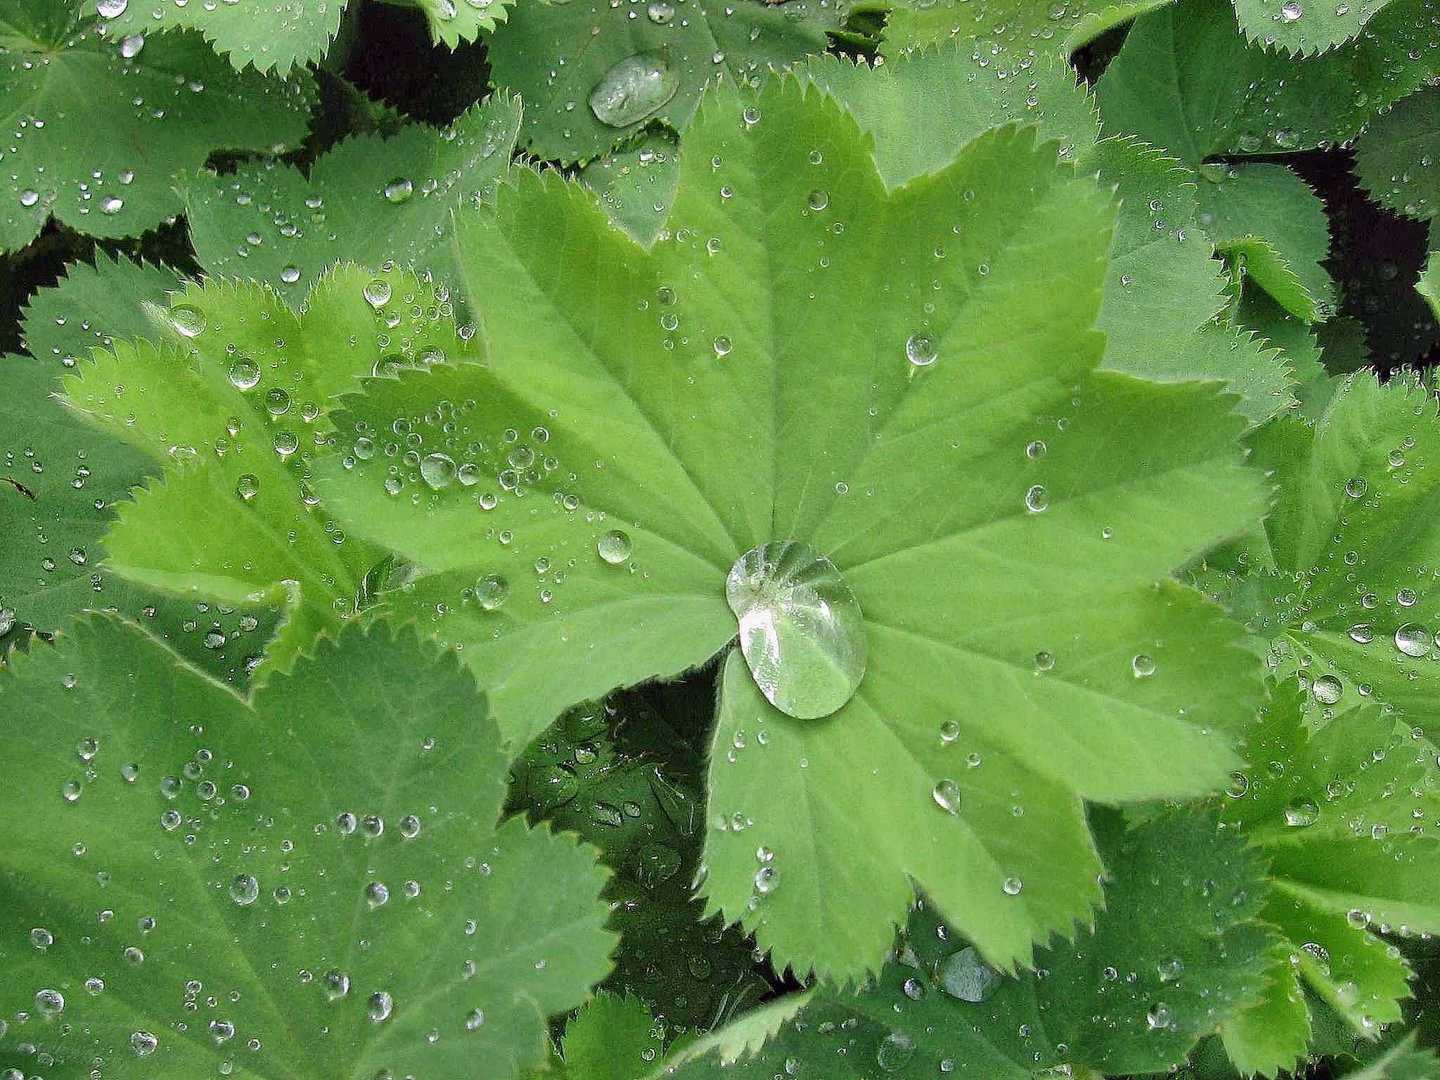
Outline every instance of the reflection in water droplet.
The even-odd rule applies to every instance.
[[[1394,638],[1397,649],[1405,655],[1415,658],[1425,657],[1430,651],[1432,646],[1432,637],[1428,629],[1416,623],[1404,623],[1396,630]]]
[[[972,947],[966,947],[948,958],[940,970],[941,988],[949,995],[965,1002],[980,1003],[989,998],[1003,981],[1002,975],[985,964],[977,950]]]
[[[881,1069],[888,1072],[894,1072],[903,1069],[910,1061],[913,1056],[916,1044],[915,1039],[906,1033],[892,1032],[882,1040],[877,1051],[876,1060]]]
[[[503,576],[492,574],[481,577],[477,581],[474,588],[476,600],[485,611],[494,611],[502,607],[508,598],[510,590],[508,582]]]
[[[910,336],[905,343],[905,355],[910,364],[916,367],[925,367],[934,363],[938,356],[938,347],[933,338],[923,334],[916,334]]]
[[[932,791],[932,796],[936,804],[944,810],[954,815],[959,815],[961,806],[961,794],[958,784],[951,778],[942,778],[935,785]]]
[[[169,316],[170,322],[174,329],[183,336],[189,338],[194,338],[204,331],[206,327],[206,319],[202,312],[190,305],[181,305],[172,309]]]
[[[1154,675],[1157,669],[1157,665],[1153,658],[1145,654],[1136,654],[1132,659],[1132,670],[1136,678],[1146,678]]]
[[[260,890],[258,881],[254,876],[247,874],[240,874],[235,877],[229,888],[229,896],[234,903],[239,906],[249,906],[257,900]]]
[[[767,543],[746,553],[733,565],[726,582],[726,600],[739,621],[741,651],[759,689],[774,706],[794,718],[809,719],[827,716],[844,706],[859,688],[868,658],[868,643],[860,604],[832,562],[802,542],[785,541]]]
[[[420,462],[421,478],[433,489],[438,490],[448,486],[456,479],[457,467],[453,459],[446,454],[437,452],[429,455]]]
[[[404,203],[410,199],[413,193],[413,183],[407,178],[400,177],[392,180],[386,184],[383,190],[384,198],[391,203],[396,204]]]
[[[379,308],[388,303],[392,295],[392,288],[389,283],[381,279],[374,279],[364,286],[362,293],[368,304],[374,308]]]
[[[620,60],[603,74],[588,98],[589,107],[601,122],[613,127],[625,127],[645,119],[666,104],[676,93],[680,80],[679,71],[659,53],[639,53]]]
[[[1285,807],[1284,815],[1287,826],[1296,827],[1307,827],[1314,824],[1319,819],[1319,808],[1312,800],[1302,799],[1290,803]]]
[[[1339,701],[1343,691],[1343,686],[1340,680],[1332,675],[1322,675],[1314,680],[1310,687],[1313,697],[1322,704],[1334,704]]]
[[[379,1023],[387,1020],[392,1016],[394,1005],[392,997],[387,991],[377,991],[370,996],[367,1006],[367,1015],[372,1022]]]
[[[632,545],[629,535],[621,530],[610,530],[600,534],[597,540],[597,552],[601,559],[610,565],[621,565],[631,557]]]

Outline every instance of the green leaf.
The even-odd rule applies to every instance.
[[[1248,42],[1237,30],[1230,6],[1222,0],[1183,0],[1137,19],[1120,51],[1099,80],[1096,88],[1107,132],[1135,135],[1171,151],[1194,168],[1213,155],[1287,152],[1347,141],[1360,132],[1373,111],[1408,94],[1436,73],[1435,45],[1440,35],[1423,0],[1397,0],[1369,22],[1358,41],[1302,61]]]
[[[223,175],[203,174],[190,181],[187,202],[191,238],[199,261],[209,274],[256,278],[298,303],[325,271],[340,260],[378,267],[391,260],[434,270],[445,280],[453,279],[451,219],[456,208],[491,190],[509,164],[521,118],[519,99],[495,97],[468,110],[445,130],[410,124],[389,139],[367,134],[349,139],[316,160],[306,177],[291,165],[260,161]]]
[[[89,356],[89,349],[110,347],[114,339],[147,336],[155,331],[145,306],[162,301],[165,295],[179,285],[182,277],[170,268],[97,254],[95,264],[70,263],[65,276],[56,287],[41,289],[29,300],[22,321],[26,345],[31,354],[44,361],[58,361],[67,368]]]
[[[1262,535],[1213,563],[1206,583],[1265,644],[1278,675],[1301,672],[1313,691],[1310,709],[1344,708],[1374,696],[1433,733],[1432,706],[1437,692],[1434,635],[1429,619],[1437,588],[1429,571],[1440,543],[1437,512],[1440,490],[1431,458],[1440,444],[1434,405],[1424,390],[1399,377],[1382,386],[1371,374],[1359,374],[1343,380],[1313,427],[1300,419],[1281,418],[1251,436],[1255,462],[1273,474],[1278,496]]]
[[[452,49],[466,42],[475,42],[483,32],[493,31],[506,19],[515,0],[410,0],[425,13],[432,41]]]
[[[891,189],[949,165],[964,145],[991,128],[1011,121],[1037,125],[1039,138],[1059,142],[1061,158],[1076,159],[1099,137],[1099,119],[1093,100],[1067,64],[1046,57],[1033,64],[1022,78],[998,79],[957,41],[907,52],[874,68],[832,55],[815,56],[794,68],[801,81],[819,86],[836,98],[874,140],[875,165]]]
[[[887,20],[881,49],[887,57],[898,56],[915,47],[952,37],[971,40],[984,53],[1004,52],[1011,65],[1036,54],[1067,55],[1109,29],[1122,24],[1147,11],[1163,6],[1171,0],[1076,0],[1063,4],[1048,4],[1027,0],[981,0],[972,4],[954,0],[901,0]]]
[[[974,952],[926,903],[916,910],[890,964],[857,994],[823,988],[753,1056],[725,1070],[740,1077],[786,1075],[787,1059],[812,1068],[824,1061],[826,1078],[870,1077],[881,1074],[921,1079],[951,1072],[1021,1080],[1049,1067],[1090,1068],[1106,1075],[1161,1071],[1182,1063],[1191,1045],[1259,992],[1274,935],[1253,919],[1265,895],[1263,861],[1233,834],[1218,830],[1213,815],[1194,811],[1159,817],[1125,835],[1115,813],[1100,814],[1096,829],[1108,870],[1105,910],[1097,914],[1092,932],[1037,954],[1037,971],[1010,978],[985,969]],[[718,1071],[713,1057],[679,1068],[679,1078]]]
[[[1418,1046],[1416,1034],[1412,1032],[1398,1042],[1381,1056],[1358,1069],[1342,1075],[1349,1080],[1431,1080],[1439,1063],[1436,1057],[1429,1049]]]
[[[94,424],[165,465],[163,476],[123,504],[105,545],[112,570],[156,590],[234,605],[290,605],[292,615],[270,647],[269,658],[283,669],[321,628],[333,628],[356,608],[362,578],[381,556],[361,540],[346,537],[309,491],[311,456],[330,431],[325,410],[330,398],[356,385],[358,377],[399,364],[433,362],[460,348],[453,321],[441,312],[433,289],[405,270],[380,275],[342,266],[314,285],[302,318],[266,287],[217,281],[191,286],[171,296],[169,341],[122,343],[77,367],[64,383],[65,398]]]
[[[677,137],[661,128],[643,133],[636,145],[591,161],[579,171],[578,178],[593,191],[609,212],[613,220],[644,245],[653,243],[663,226],[674,197],[679,176]]]
[[[644,1002],[636,998],[601,992],[591,999],[566,1026],[562,1047],[563,1065],[556,1073],[563,1080],[638,1080],[650,1072],[662,1053],[664,1025],[658,1022]]]
[[[1329,227],[1324,205],[1305,181],[1283,165],[1244,163],[1228,166],[1215,166],[1199,170],[1200,221],[1220,253],[1243,262],[1250,280],[1270,294],[1283,308],[1306,322],[1323,321],[1335,307],[1335,287],[1323,265],[1330,251]]]
[[[303,139],[313,90],[307,78],[286,81],[262,79],[258,74],[237,74],[215,56],[196,34],[160,35],[122,40],[96,21],[95,4],[75,0],[19,0],[0,24],[0,93],[15,128],[0,168],[0,251],[22,247],[33,239],[50,216],[79,231],[101,237],[135,236],[184,209],[173,184],[198,167],[216,150],[279,151]],[[134,8],[152,6],[135,0]]]
[[[1235,13],[1242,32],[1252,41],[1267,47],[1277,46],[1289,54],[1307,55],[1322,52],[1356,37],[1368,21],[1389,4],[1391,0],[1370,0],[1352,5],[1298,0],[1235,0]]]
[[[264,5],[229,2],[177,4],[132,0],[118,0],[105,6],[121,8],[117,16],[102,21],[110,35],[116,39],[133,34],[151,35],[159,31],[190,29],[198,32],[239,71],[252,66],[260,73],[271,72],[284,76],[294,69],[321,60],[338,31],[349,0],[274,0]]]
[[[530,744],[513,764],[509,810],[529,812],[532,821],[547,820],[557,829],[575,832],[601,850],[604,863],[615,871],[603,892],[613,911],[610,925],[622,935],[615,969],[605,985],[643,1000],[670,1024],[699,1030],[718,1024],[768,994],[769,986],[752,961],[753,944],[714,918],[707,919],[690,891],[699,861],[704,815],[704,793],[684,765],[698,756],[689,747],[677,754],[660,745],[663,720],[636,694],[569,711]],[[675,722],[703,731],[709,717],[691,709],[674,716]],[[702,707],[706,712],[714,697],[705,694]]]
[[[1005,126],[970,142],[950,168],[887,193],[855,126],[828,100],[781,80],[755,97],[725,92],[711,99],[687,137],[669,239],[647,251],[617,231],[580,188],[523,172],[492,211],[462,219],[459,240],[470,293],[483,296],[488,367],[438,369],[371,386],[337,422],[346,439],[407,424],[419,452],[477,470],[478,484],[429,484],[412,468],[392,496],[376,462],[322,463],[321,492],[347,525],[429,571],[398,598],[485,674],[503,730],[519,745],[574,699],[686,669],[712,658],[737,632],[723,595],[726,574],[742,554],[774,538],[802,540],[836,564],[864,611],[871,661],[857,697],[830,718],[801,724],[773,710],[731,656],[710,772],[711,813],[732,824],[707,836],[709,906],[755,931],[778,965],[854,978],[878,961],[911,898],[911,875],[997,965],[1026,962],[1031,943],[1086,917],[1099,888],[1079,798],[1114,800],[1201,793],[1222,782],[1233,761],[1226,744],[1255,702],[1254,663],[1232,647],[1232,629],[1190,591],[1156,584],[1173,568],[1256,518],[1259,496],[1230,443],[1242,423],[1210,386],[1153,384],[1095,371],[1103,342],[1094,332],[1113,213],[1091,181],[1078,180],[1026,131]],[[596,546],[612,530],[627,533],[630,557],[612,563]],[[933,795],[943,780],[953,784],[962,809],[950,814]],[[457,403],[453,432],[427,419],[444,402]],[[770,878],[755,861],[760,846],[775,853]]]
[[[1312,1031],[1309,1011],[1298,979],[1297,964],[1292,962],[1290,949],[1285,948],[1267,972],[1269,982],[1259,1000],[1237,1013],[1224,1023],[1221,1033],[1225,1050],[1230,1060],[1241,1074],[1273,1077],[1284,1071],[1293,1071],[1304,1058]]]
[[[1427,257],[1425,266],[1418,280],[1416,287],[1417,292],[1423,297],[1433,313],[1440,319],[1440,269],[1438,269],[1434,250]]]
[[[1430,219],[1440,210],[1440,177],[1435,163],[1440,154],[1440,89],[1429,87],[1401,100],[1374,121],[1357,141],[1355,148],[1355,168],[1360,185],[1373,199],[1394,212],[1413,218]]]
[[[586,845],[498,819],[506,760],[473,680],[454,661],[418,647],[412,634],[346,632],[244,702],[126,624],[98,618],[12,664],[0,684],[13,750],[26,764],[0,794],[7,815],[32,818],[33,826],[0,839],[0,952],[6,972],[0,1007],[13,1022],[0,1038],[0,1064],[34,1066],[25,1043],[74,1075],[100,1061],[107,1072],[263,1077],[373,1076],[382,1070],[455,1076],[480,1059],[491,1076],[511,1076],[544,1055],[544,1017],[574,1008],[606,970],[613,939],[601,929],[606,908],[595,899],[604,876]],[[50,989],[64,997],[64,1012],[47,1017],[36,995]]]
[[[738,83],[826,49],[826,32],[838,26],[837,0],[790,0],[782,5],[746,0],[705,7],[684,6],[683,0],[655,0],[644,7],[592,3],[521,3],[487,41],[494,84],[518,92],[526,103],[523,144],[538,158],[574,162],[595,158],[654,120],[680,131],[693,118],[706,83],[718,79]]]

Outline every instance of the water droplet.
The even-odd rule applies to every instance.
[[[502,607],[508,598],[510,590],[507,579],[500,575],[490,574],[477,579],[474,589],[475,596],[482,609],[486,611],[495,611]]]
[[[47,928],[41,927],[35,927],[30,932],[30,939],[32,946],[38,950],[45,951],[54,941],[54,936]]]
[[[259,485],[257,478],[250,474],[244,474],[237,479],[236,492],[241,499],[247,502],[255,498],[258,493]]]
[[[916,367],[925,367],[934,363],[938,356],[938,347],[934,339],[927,335],[921,334],[913,334],[905,341],[905,356],[909,363]]]
[[[249,874],[239,874],[234,879],[229,888],[229,896],[233,903],[242,907],[251,905],[258,899],[260,888],[257,879]]]
[[[391,203],[400,204],[410,200],[414,189],[411,179],[401,177],[392,180],[386,184],[383,190],[384,198]]]
[[[754,887],[756,892],[762,895],[769,895],[779,886],[779,874],[774,866],[767,865],[761,867],[754,876]]]
[[[600,534],[596,541],[597,552],[600,558],[605,562],[611,565],[621,565],[631,557],[632,545],[629,535],[621,530],[609,530]]]
[[[807,202],[810,209],[817,212],[824,210],[828,207],[829,199],[828,192],[822,189],[815,189],[810,192]]]
[[[1027,491],[1025,498],[1026,509],[1033,513],[1040,513],[1046,510],[1049,504],[1048,492],[1045,486],[1037,484],[1030,487]]]
[[[301,272],[299,268],[292,265],[287,265],[280,270],[279,275],[281,281],[286,284],[293,284],[299,281],[301,276]]]
[[[960,726],[957,721],[950,720],[944,722],[940,725],[939,732],[942,743],[947,745],[952,743],[959,737],[960,731]]]
[[[714,338],[712,344],[714,350],[717,358],[722,358],[730,353],[732,349],[732,344],[730,338],[722,335]]]
[[[118,214],[124,205],[123,199],[115,196],[107,196],[101,200],[100,207],[103,214],[110,215]]]
[[[673,97],[679,86],[680,78],[678,70],[660,53],[648,52],[633,55],[620,60],[603,74],[587,100],[594,115],[603,123],[618,128],[630,126],[655,113]]]
[[[916,1044],[915,1039],[906,1033],[898,1032],[891,1032],[880,1043],[876,1056],[877,1063],[883,1071],[895,1072],[904,1068],[910,1061],[913,1056]]]
[[[1286,825],[1292,827],[1307,827],[1314,824],[1318,820],[1319,814],[1318,806],[1313,801],[1306,799],[1301,799],[1292,802],[1285,807],[1284,814]]]
[[[158,1047],[158,1038],[152,1033],[144,1030],[132,1033],[130,1040],[132,1048],[136,1055],[146,1057],[153,1053]],[[125,3],[121,0],[122,9]]]
[[[1183,973],[1185,963],[1179,956],[1171,956],[1157,964],[1157,973],[1162,983],[1169,983],[1177,981]]]
[[[230,364],[228,376],[232,385],[241,390],[249,390],[256,386],[260,380],[260,369],[254,361],[245,357],[240,357]]]
[[[1022,891],[1023,885],[1022,881],[1016,877],[1007,877],[1002,884],[1002,888],[1005,894],[1011,896],[1016,896]]]
[[[1368,624],[1361,623],[1356,624],[1349,628],[1348,634],[1351,639],[1359,644],[1369,644],[1373,639],[1374,635],[1372,627]]]
[[[1280,20],[1286,23],[1292,23],[1300,19],[1303,13],[1302,5],[1295,0],[1288,0],[1282,6],[1280,10]]]
[[[1157,665],[1153,658],[1145,654],[1136,654],[1132,659],[1132,670],[1135,678],[1147,678],[1154,675],[1157,669]]]
[[[726,598],[739,623],[741,650],[758,687],[771,704],[793,718],[808,719],[830,715],[849,701],[861,684],[868,655],[868,643],[860,604],[832,562],[802,542],[785,541],[767,543],[746,553],[733,565],[726,582]]]
[[[104,19],[115,19],[124,13],[128,5],[128,0],[98,0],[96,6],[98,14]]]
[[[389,896],[389,890],[385,884],[378,882],[371,882],[366,885],[364,892],[367,906],[373,909],[382,906],[388,902]]]
[[[453,459],[446,454],[437,452],[429,455],[420,462],[421,477],[431,488],[437,490],[447,487],[456,479],[457,467]]]
[[[328,1001],[335,1002],[347,996],[350,988],[350,980],[348,976],[336,969],[331,969],[322,976],[321,987]]]
[[[65,999],[59,991],[51,988],[42,988],[36,992],[34,999],[37,1012],[44,1018],[54,1017],[63,1011],[65,1007]]]
[[[367,1005],[367,1015],[372,1022],[379,1023],[389,1020],[393,1012],[394,1005],[392,996],[387,991],[377,991],[370,996]]]
[[[674,7],[664,0],[653,0],[647,7],[647,16],[651,22],[660,25],[668,24],[672,20],[675,13]]]
[[[475,1008],[468,1013],[465,1020],[465,1027],[467,1031],[475,1031],[480,1029],[485,1023],[485,1014],[483,1010]]]
[[[1368,486],[1366,480],[1360,477],[1353,477],[1345,485],[1345,491],[1348,497],[1355,499],[1359,499],[1363,497],[1366,492]]]
[[[178,305],[169,312],[169,320],[172,326],[178,333],[187,338],[195,338],[205,330],[207,323],[204,314],[198,309],[189,305]]]
[[[363,287],[362,293],[368,304],[373,308],[383,307],[391,298],[393,290],[389,283],[381,279],[373,279]]]
[[[1147,1025],[1150,1030],[1167,1030],[1173,1027],[1174,1023],[1173,1015],[1169,1007],[1163,1002],[1152,1005],[1147,1012]]]
[[[1404,623],[1396,631],[1394,637],[1396,648],[1405,655],[1416,658],[1424,657],[1430,652],[1433,640],[1429,630],[1421,625],[1413,623]]]
[[[932,796],[936,804],[944,810],[953,815],[959,815],[961,806],[961,794],[958,784],[951,778],[942,778],[935,785],[932,791]]]
[[[1313,681],[1310,688],[1313,696],[1317,701],[1323,704],[1334,704],[1339,701],[1343,691],[1343,686],[1340,680],[1332,675],[1322,675]]]

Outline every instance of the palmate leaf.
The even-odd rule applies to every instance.
[[[510,162],[521,117],[519,99],[494,97],[462,114],[444,131],[413,124],[387,139],[368,134],[348,139],[313,163],[307,177],[292,166],[267,162],[247,164],[226,175],[201,174],[189,183],[186,214],[197,258],[209,274],[258,279],[298,303],[323,272],[340,260],[378,267],[391,260],[437,271],[445,281],[455,277],[451,256],[451,215],[457,207],[491,189]]]
[[[26,342],[37,357],[4,357],[0,369],[0,474],[12,481],[0,487],[0,591],[0,621],[16,634],[22,626],[49,633],[64,628],[70,614],[86,609],[115,610],[143,624],[148,631],[167,640],[191,662],[219,678],[243,680],[248,663],[258,657],[275,619],[264,609],[243,611],[163,597],[123,581],[105,567],[101,539],[126,491],[159,471],[152,459],[86,424],[56,398],[61,374],[94,347],[109,346],[115,337],[154,331],[142,305],[160,301],[179,279],[169,270],[99,257],[94,267],[75,263],[59,286],[39,291],[25,312]]]
[[[510,821],[498,825],[506,760],[473,679],[454,662],[418,645],[412,633],[347,631],[245,702],[128,625],[98,618],[12,664],[0,681],[10,751],[26,765],[0,795],[7,818],[29,818],[32,826],[0,838],[0,1008],[10,1022],[0,1038],[0,1066],[33,1071],[43,1054],[57,1077],[227,1074],[240,1077],[371,1078],[382,1072],[457,1075],[479,1059],[492,1077],[512,1076],[544,1055],[544,1017],[573,1008],[607,969],[613,938],[602,929],[606,907],[595,898],[604,876],[588,846]]]
[[[1272,1075],[1302,1052],[1312,1022],[1306,998],[1295,991],[1297,974],[1308,990],[1363,1038],[1376,1038],[1382,1025],[1399,1021],[1411,971],[1399,951],[1372,932],[1401,929],[1429,933],[1440,921],[1440,834],[1440,769],[1434,744],[1374,704],[1350,709],[1307,731],[1304,721],[1305,691],[1289,686],[1279,689],[1246,741],[1249,768],[1237,774],[1222,811],[1227,824],[1240,830],[1271,862],[1274,890],[1263,915],[1287,937],[1289,948],[1272,970],[1272,991],[1256,1018],[1245,1016],[1223,1034],[1237,1066]]]
[[[1098,139],[1098,118],[1093,103],[1066,63],[1042,58],[1021,75],[997,76],[990,58],[951,42],[908,52],[876,69],[825,56],[798,66],[796,74],[835,95],[876,140],[875,163],[891,187],[944,166],[962,146],[991,126],[1013,119],[1037,124],[1042,137],[1058,140],[1061,156],[1117,185],[1121,204],[1098,326],[1107,334],[1105,368],[1156,380],[1219,379],[1242,396],[1241,410],[1257,424],[1289,405],[1291,372],[1283,362],[1244,335],[1211,324],[1224,305],[1223,276],[1200,227],[1192,171],[1132,138]]]
[[[741,83],[826,49],[826,32],[838,26],[846,0],[790,0],[782,4],[745,0],[704,5],[695,0],[630,0],[613,4],[584,0],[573,4],[523,3],[487,41],[494,85],[518,92],[527,104],[522,141],[536,157],[569,163],[596,158],[648,124],[657,121],[679,131],[693,118],[706,83],[718,79]]]
[[[1356,173],[1360,184],[1371,197],[1394,212],[1421,219],[1429,219],[1440,211],[1440,193],[1437,189],[1436,159],[1440,152],[1440,89],[1430,87],[1404,98],[1386,113],[1375,120],[1356,143]]]
[[[1289,54],[1309,55],[1332,48],[1358,36],[1367,22],[1390,4],[1391,0],[1366,0],[1354,4],[1318,3],[1299,0],[1236,0],[1235,13],[1242,32],[1252,41],[1267,47],[1277,46]]]
[[[826,99],[781,80],[755,96],[728,91],[711,98],[688,134],[669,237],[647,251],[613,228],[581,188],[522,172],[491,211],[462,218],[459,239],[470,295],[481,296],[488,367],[438,369],[371,386],[337,420],[341,455],[355,439],[412,439],[426,471],[365,461],[321,463],[321,494],[349,528],[384,543],[425,572],[394,602],[418,612],[484,676],[506,735],[521,744],[570,701],[703,663],[736,635],[724,581],[737,557],[770,540],[800,539],[831,559],[858,600],[871,659],[858,696],[828,719],[800,723],[772,708],[734,654],[725,666],[709,786],[714,827],[707,836],[708,905],[755,931],[778,965],[855,978],[878,961],[911,899],[910,874],[995,964],[1026,962],[1034,939],[1069,930],[1100,896],[1080,797],[1110,800],[1202,793],[1226,775],[1229,738],[1254,703],[1255,672],[1212,609],[1163,579],[1170,568],[1255,519],[1259,492],[1230,444],[1241,423],[1211,386],[1150,384],[1096,371],[1103,340],[1094,332],[1113,214],[1104,196],[1021,130],[1001,127],[971,142],[948,169],[887,192],[854,125]]]
[[[608,987],[645,1000],[669,1025],[695,1030],[712,1028],[759,1001],[770,990],[753,959],[753,943],[715,918],[706,919],[691,891],[703,839],[704,799],[696,778],[687,774],[682,762],[699,758],[692,748],[660,745],[667,725],[638,695],[618,695],[601,705],[582,706],[567,713],[527,747],[512,766],[509,809],[578,834],[601,850],[604,863],[615,871],[603,894],[612,907],[611,927],[622,935]],[[702,716],[675,706],[675,720],[703,731],[713,699],[707,693]]]
[[[1437,587],[1433,572],[1440,536],[1434,456],[1440,440],[1435,401],[1409,378],[1398,377],[1383,385],[1364,372],[1341,381],[1313,426],[1298,418],[1282,418],[1251,436],[1255,462],[1273,473],[1278,496],[1262,534],[1213,559],[1199,580],[1247,624],[1278,674],[1299,674],[1311,689],[1310,708],[1318,712],[1379,699],[1433,735],[1437,730],[1434,712],[1440,663],[1435,643]]]
[[[1194,168],[1211,156],[1287,152],[1352,140],[1378,109],[1409,94],[1434,76],[1440,59],[1440,28],[1435,25],[1428,0],[1397,0],[1370,21],[1356,41],[1303,61],[1247,41],[1237,30],[1231,6],[1222,0],[1183,0],[1137,18],[1120,51],[1099,80],[1096,87],[1107,131],[1135,135],[1172,152]]]
[[[649,1073],[662,1054],[665,1028],[641,1000],[602,991],[593,998],[567,1023],[561,1050],[562,1057],[544,1075],[559,1080],[640,1080]]]
[[[1032,0],[980,0],[974,3],[957,0],[901,0],[887,19],[881,50],[889,58],[915,47],[951,37],[976,44],[985,54],[1005,53],[997,62],[1012,67],[1037,54],[1067,55],[1106,31],[1167,3],[1171,0],[1075,0],[1062,4],[1037,3]]]
[[[268,287],[218,281],[190,285],[170,298],[168,341],[121,343],[76,367],[63,383],[66,400],[94,424],[165,466],[162,476],[124,503],[105,542],[108,565],[123,577],[165,593],[227,604],[289,606],[289,613],[266,657],[283,669],[321,628],[333,628],[358,609],[362,581],[381,556],[361,540],[348,538],[322,510],[309,486],[310,457],[328,434],[328,400],[358,384],[358,378],[399,364],[436,362],[459,345],[453,319],[432,288],[407,271],[375,273],[339,267],[312,287],[305,316],[298,316]]]
[[[0,92],[12,125],[0,157],[0,251],[22,247],[35,237],[50,216],[79,231],[101,237],[136,236],[184,208],[172,185],[217,150],[278,151],[301,142],[314,90],[306,76],[283,82],[234,72],[193,34],[122,38],[99,23],[94,3],[77,0],[15,0],[0,16]]]
[[[1183,1063],[1190,1047],[1259,992],[1274,934],[1254,919],[1266,895],[1263,860],[1232,833],[1218,832],[1213,814],[1193,811],[1152,820],[1126,835],[1111,811],[1099,815],[1096,834],[1109,871],[1105,906],[1091,931],[1036,956],[1038,970],[1009,978],[985,967],[972,948],[924,903],[914,913],[892,961],[857,994],[823,988],[753,1056],[727,1067],[699,1044],[677,1055],[680,1067],[655,1075],[823,1076],[830,1080],[893,1075],[916,1080],[951,1074],[1026,1080],[1042,1070],[1064,1067],[1068,1076],[1088,1067],[1103,1075],[1159,1072]]]

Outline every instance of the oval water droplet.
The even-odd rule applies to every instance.
[[[974,948],[966,948],[953,953],[940,970],[940,988],[954,998],[979,1004],[995,992],[1004,976],[986,963]]]
[[[959,815],[961,806],[961,793],[958,785],[953,779],[943,778],[937,782],[932,790],[932,796],[936,804],[942,809],[953,815]]]
[[[389,283],[381,279],[374,279],[364,286],[362,293],[368,304],[374,308],[383,307],[390,300],[393,290]]]
[[[102,18],[109,19],[117,18],[124,13],[128,6],[128,0],[98,0],[96,7],[98,13]]]
[[[1307,827],[1314,824],[1318,820],[1319,814],[1318,806],[1313,801],[1306,799],[1300,799],[1292,802],[1285,807],[1284,816],[1287,826],[1294,827]]]
[[[904,1068],[914,1055],[916,1040],[907,1033],[891,1032],[881,1042],[877,1051],[876,1060],[880,1068],[887,1072],[895,1072]]]
[[[484,611],[495,611],[502,607],[508,598],[510,590],[507,579],[500,575],[490,574],[478,579],[474,588],[475,598]]]
[[[726,598],[739,623],[741,651],[754,679],[766,699],[789,716],[805,720],[828,716],[849,701],[861,684],[868,656],[868,643],[860,604],[833,563],[806,544],[795,540],[766,543],[744,554],[733,566],[726,581]]]
[[[629,535],[621,530],[609,530],[600,534],[596,541],[597,552],[600,558],[605,562],[611,565],[621,565],[629,559],[632,551],[632,544]]]
[[[1297,21],[1303,16],[1303,9],[1300,3],[1295,0],[1288,0],[1282,6],[1280,10],[1280,20],[1286,23],[1292,23]]]
[[[1432,647],[1432,637],[1428,629],[1416,623],[1404,623],[1396,631],[1394,637],[1396,648],[1405,655],[1415,658],[1425,657]]]
[[[367,1015],[372,1022],[379,1023],[388,1020],[393,1012],[394,1005],[392,996],[387,991],[377,991],[370,996],[367,1005]]]
[[[384,197],[389,203],[398,204],[406,202],[411,198],[414,188],[412,181],[407,178],[400,177],[392,180],[386,184],[383,190]]]
[[[619,128],[637,123],[660,109],[676,94],[680,80],[679,71],[659,53],[648,52],[631,55],[617,62],[603,74],[589,96],[588,103],[593,113],[602,123]]]
[[[420,462],[420,475],[428,486],[436,490],[447,487],[456,479],[457,467],[453,459],[446,454],[437,452],[427,456]]]
[[[1343,692],[1343,685],[1339,679],[1332,675],[1322,675],[1315,679],[1311,685],[1311,693],[1316,700],[1323,704],[1336,704],[1340,699]]]
[[[248,390],[254,388],[260,380],[260,369],[254,361],[246,357],[239,357],[230,365],[228,376],[232,385],[241,390]]]
[[[188,305],[179,305],[172,309],[169,315],[170,322],[174,329],[183,336],[189,338],[194,338],[204,331],[206,327],[206,320],[204,314],[195,307]]]

